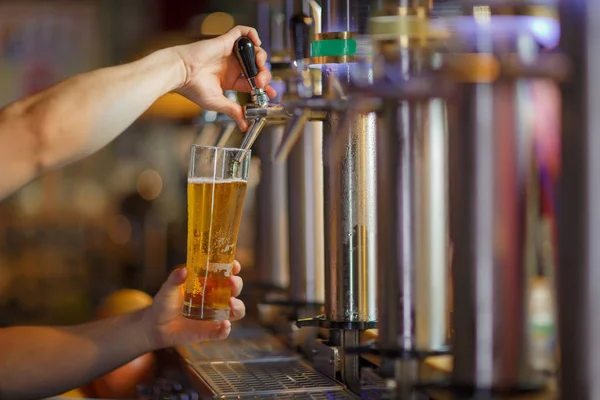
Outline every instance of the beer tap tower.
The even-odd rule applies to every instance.
[[[247,143],[253,141],[268,120],[290,119],[282,148],[290,150],[295,147],[286,142],[293,138],[297,139],[307,120],[319,119],[323,121],[323,153],[325,226],[325,316],[300,320],[298,326],[315,326],[328,329],[330,333],[326,343],[312,349],[317,365],[334,377],[340,372],[345,384],[357,388],[359,379],[359,362],[357,354],[347,354],[343,349],[359,346],[360,331],[376,326],[376,256],[375,147],[375,117],[373,113],[355,116],[344,132],[338,133],[343,102],[339,90],[339,83],[350,84],[356,80],[350,64],[356,61],[357,35],[365,33],[369,1],[349,1],[328,1],[323,11],[322,32],[316,35],[316,41],[312,43],[312,63],[322,65],[323,92],[321,96],[302,90],[307,88],[305,80],[300,80],[298,98],[284,101],[283,107],[257,104],[246,108],[246,117],[255,121],[247,136]],[[328,144],[335,136],[345,142],[343,154],[331,153]],[[296,37],[296,44],[305,39]]]
[[[244,140],[246,147],[266,136],[265,126],[282,126],[277,140],[270,143],[272,168],[283,168],[278,162],[287,161],[288,219],[290,228],[291,302],[319,303],[317,285],[306,283],[317,271],[319,243],[324,244],[324,316],[298,319],[298,326],[318,328],[323,335],[305,342],[310,360],[318,371],[342,383],[355,394],[363,393],[360,354],[374,349],[359,346],[360,333],[373,327],[379,329],[375,349],[382,360],[377,372],[396,389],[391,398],[413,398],[415,385],[424,385],[416,367],[424,357],[451,351],[454,366],[449,381],[426,386],[459,392],[458,398],[489,397],[542,390],[547,382],[531,368],[527,302],[533,272],[540,261],[536,230],[539,217],[539,162],[535,120],[536,88],[566,79],[568,70],[563,54],[541,52],[523,18],[494,15],[496,7],[514,7],[522,16],[534,2],[523,0],[463,0],[462,4],[469,15],[455,20],[429,19],[430,0],[336,1],[323,2],[323,21],[312,14],[317,33],[308,39],[309,21],[306,11],[290,19],[292,58],[282,77],[286,88],[278,103],[267,103],[257,89],[254,103],[245,106],[245,115],[253,123]],[[590,35],[600,36],[600,5],[594,0],[565,0],[561,7],[562,49],[572,61],[579,61],[563,88],[563,158],[558,285],[561,360],[560,381],[561,399],[594,399],[600,396],[596,375],[600,348],[595,339],[600,329],[595,285],[600,232],[595,204],[600,202],[597,153],[600,143],[593,130],[600,127],[595,92],[598,58]],[[453,336],[449,337],[449,237],[452,243]],[[255,68],[250,46],[241,46],[239,59],[249,80]],[[323,199],[324,213],[312,206]],[[319,68],[322,77],[312,74],[309,67]],[[324,231],[314,228],[324,219]],[[322,168],[324,190],[318,177]]]
[[[287,214],[275,213],[271,220],[288,225],[289,251],[289,283],[285,294],[269,295],[260,299],[261,321],[282,335],[292,347],[301,347],[305,341],[317,335],[314,330],[299,331],[295,325],[296,318],[317,314],[323,305],[324,245],[322,138],[322,123],[317,121],[306,124],[299,133],[299,144],[292,149],[289,160],[275,160],[275,153],[282,140],[281,131],[291,116],[275,105],[254,103],[245,108],[254,121],[260,121],[247,136],[247,140],[257,139],[258,145],[263,141],[269,142],[268,164],[270,169],[287,170],[286,185],[281,188],[287,188]],[[274,5],[261,5],[261,13],[270,17],[271,21],[266,21],[259,26],[259,32],[267,46],[273,49],[270,64],[273,79],[272,84],[279,94],[272,102],[277,103],[284,99],[297,98],[297,83],[298,64],[294,55],[305,51],[308,55],[309,33],[312,28],[312,19],[303,14],[309,4],[301,1],[287,1],[277,10],[267,10]],[[285,45],[288,32],[299,30],[303,40]],[[272,132],[259,133],[264,122],[268,129],[277,130],[277,135],[268,139],[262,138]],[[256,250],[267,254],[273,243],[260,239],[262,245]],[[273,213],[272,209],[263,206],[263,213]],[[303,77],[310,79],[319,71],[313,70],[310,76]],[[270,268],[265,268],[264,273],[268,275]],[[292,34],[291,41],[297,37]],[[272,182],[263,184],[273,186]],[[267,174],[263,179],[270,179]],[[287,217],[287,221],[280,220]]]
[[[450,94],[450,86],[436,69],[435,58],[440,56],[440,45],[446,37],[446,31],[432,28],[429,17],[430,1],[382,1],[371,13],[369,33],[373,48],[373,62],[374,78],[371,84],[351,90],[357,108],[367,100],[378,99],[373,105],[378,114],[377,155],[377,249],[379,292],[387,295],[379,297],[378,318],[378,334],[374,351],[381,356],[380,376],[395,382],[395,396],[409,399],[414,387],[420,380],[418,369],[420,362],[428,356],[446,353],[449,349],[448,329],[449,325],[449,279],[448,154],[448,139],[445,98]]]
[[[259,282],[253,282],[257,289],[256,300],[259,304],[273,297],[280,299],[284,298],[290,282],[289,253],[288,192],[287,163],[275,163],[274,153],[282,137],[284,126],[279,123],[267,124],[265,118],[252,118],[242,146],[250,147],[255,143],[255,153],[260,160],[260,179],[257,189],[255,263]],[[289,68],[289,57],[286,56],[285,26],[284,21],[289,1],[278,9],[262,1],[259,4],[259,33],[266,44],[274,83],[278,82]],[[245,75],[252,88],[252,104],[259,108],[268,105],[269,99],[262,89],[256,89],[254,78],[258,72],[255,62],[252,43],[245,37],[243,42],[237,43],[247,47],[235,49],[239,57],[247,57],[244,61],[239,59]],[[259,137],[258,134],[264,127],[265,133]],[[278,38],[271,42],[270,38]]]

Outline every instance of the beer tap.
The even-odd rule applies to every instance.
[[[286,100],[297,100],[309,98],[313,96],[314,83],[306,61],[310,54],[310,32],[311,22],[310,18],[303,14],[295,14],[290,20],[290,34],[292,49],[293,64],[295,68],[295,73],[287,81]],[[280,145],[276,152],[276,159],[281,162],[285,160],[289,155],[303,131],[304,126],[308,121],[311,116],[311,111],[307,108],[298,108],[294,107],[291,118]]]
[[[284,122],[293,117],[293,114],[287,112],[284,106],[280,104],[271,104],[267,95],[263,89],[257,87],[255,78],[258,74],[258,69],[256,65],[256,58],[254,46],[250,39],[246,37],[240,37],[235,44],[234,51],[243,73],[248,81],[252,91],[251,95],[252,103],[245,106],[244,111],[246,119],[251,120],[250,125],[243,140],[241,147],[244,150],[251,148],[260,133],[267,123],[267,122],[280,123]],[[310,114],[311,118],[314,115]]]
[[[267,106],[269,102],[268,96],[263,89],[257,87],[255,79],[258,74],[258,68],[256,64],[256,56],[254,46],[251,40],[246,37],[241,37],[235,42],[234,51],[243,73],[247,80],[252,90],[251,94],[253,103],[257,107],[262,108]],[[264,128],[266,121],[266,117],[255,117],[252,120],[241,145],[241,149],[246,150],[250,149],[256,140],[260,132]]]
[[[332,377],[339,377],[350,390],[359,392],[360,366],[359,357],[355,354],[348,354],[345,349],[358,345],[360,331],[375,327],[376,311],[374,217],[374,151],[375,119],[373,114],[359,116],[343,127],[339,118],[346,113],[347,105],[344,86],[357,83],[349,63],[354,59],[350,57],[317,57],[312,53],[310,60],[319,66],[324,89],[320,89],[321,81],[314,78],[306,60],[309,52],[308,44],[309,30],[303,25],[304,17],[293,18],[291,30],[295,59],[296,74],[288,80],[288,92],[282,102],[284,110],[292,116],[276,154],[277,160],[286,160],[300,139],[304,137],[303,129],[307,121],[323,120],[323,143],[322,158],[324,187],[323,202],[326,216],[324,226],[325,280],[325,315],[299,319],[296,324],[299,328],[316,327],[327,329],[329,338],[325,341],[317,339],[312,344],[313,361],[319,370]],[[332,32],[325,34],[320,32],[314,40],[323,42],[334,37],[343,41],[353,36],[355,32]],[[343,137],[347,152],[339,157],[334,157],[330,150],[333,137]],[[357,12],[361,7],[352,7],[352,12]],[[313,42],[310,46],[314,52],[315,47]],[[332,25],[324,29],[335,29]],[[320,26],[317,20],[314,25]]]
[[[201,129],[195,141],[195,144],[203,145],[207,145],[219,147],[224,147],[227,143],[235,131],[236,127],[236,123],[228,116],[222,113],[205,110],[202,114],[200,124]],[[237,93],[234,91],[226,91],[226,97],[237,102]]]
[[[269,103],[269,99],[263,88],[257,87],[255,78],[258,74],[258,68],[256,64],[256,55],[254,46],[251,40],[246,37],[241,37],[236,40],[234,49],[236,57],[239,63],[243,73],[247,80],[252,90],[251,94],[253,103],[261,107],[266,107]]]

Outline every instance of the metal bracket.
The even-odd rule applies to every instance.
[[[423,351],[412,349],[406,349],[398,347],[390,348],[382,348],[378,346],[374,340],[364,345],[346,348],[345,351],[349,354],[369,354],[378,355],[390,359],[419,359],[421,360],[433,356],[438,356],[450,354],[450,348],[436,351]]]
[[[335,379],[337,373],[341,368],[340,353],[338,348],[326,345],[322,340],[317,339],[307,345],[312,356],[312,361],[316,369],[330,378]]]
[[[296,321],[296,325],[301,328],[310,326],[315,327],[319,327],[327,329],[346,330],[361,330],[374,329],[378,326],[376,321],[330,321],[325,319],[325,315],[321,315],[311,318],[306,318],[300,319]]]

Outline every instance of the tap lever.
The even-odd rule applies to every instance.
[[[241,37],[236,40],[234,50],[237,59],[244,75],[248,80],[252,89],[256,89],[256,85],[254,79],[258,74],[258,68],[256,64],[256,55],[254,45],[248,37]]]
[[[312,25],[312,19],[304,14],[295,14],[290,19],[290,36],[292,47],[292,58],[299,64],[304,62],[302,61],[310,56],[310,29]]]
[[[234,48],[234,52],[239,63],[243,74],[244,74],[250,86],[252,93],[252,101],[260,106],[264,106],[268,105],[269,99],[263,88],[258,88],[255,79],[258,74],[258,68],[256,64],[256,54],[254,45],[250,39],[242,36],[235,41]]]

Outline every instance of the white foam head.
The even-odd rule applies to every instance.
[[[247,180],[239,178],[218,178],[198,177],[188,177],[188,183],[193,184],[209,184],[230,183],[234,182],[247,183]]]

